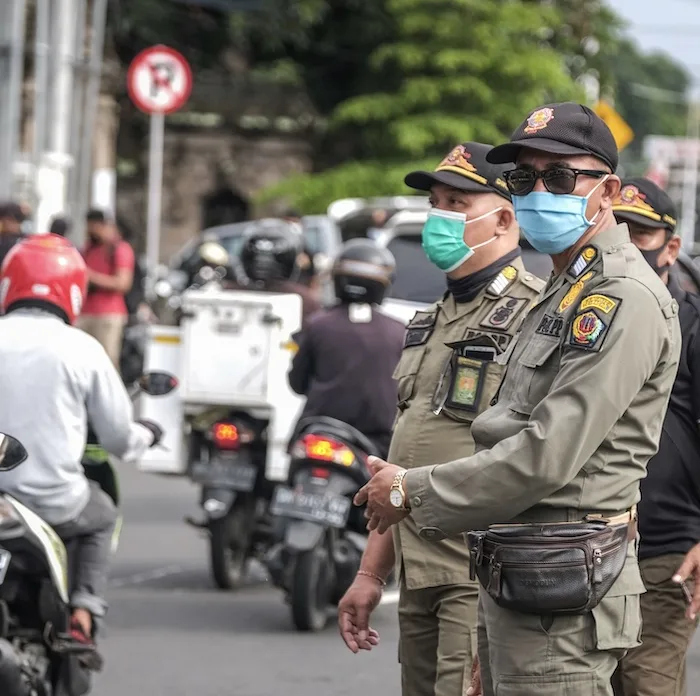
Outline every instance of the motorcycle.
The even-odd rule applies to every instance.
[[[210,564],[212,576],[217,587],[224,590],[236,589],[244,581],[248,564],[251,558],[262,558],[275,534],[275,523],[268,510],[273,485],[265,477],[267,419],[255,418],[251,412],[234,408],[215,407],[195,417],[191,422],[189,475],[192,481],[201,485],[200,503],[205,515],[203,523],[187,517],[188,524],[208,531]]]
[[[53,529],[37,515],[8,494],[0,492],[0,695],[5,696],[83,696],[89,692],[91,684],[90,658],[95,648],[77,643],[69,635],[71,569],[76,547],[73,541],[66,546]],[[86,476],[98,483],[115,502],[119,502],[117,477],[109,459],[85,466]],[[17,439],[0,433],[0,471],[10,471],[23,463],[29,454]],[[139,389],[153,396],[168,394],[176,385],[176,380],[166,373],[152,372],[139,379]]]
[[[326,626],[329,606],[337,604],[355,578],[368,538],[364,509],[353,506],[352,499],[358,489],[372,478],[367,463],[368,456],[377,452],[376,446],[356,429],[338,420],[325,417],[310,417],[299,421],[292,443],[288,486],[276,486],[270,506],[271,513],[284,520],[284,540],[271,549],[266,558],[266,565],[274,584],[285,592],[295,627],[301,631],[320,631]]]

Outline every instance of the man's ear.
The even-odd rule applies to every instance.
[[[602,186],[603,191],[601,199],[601,209],[605,210],[610,208],[614,199],[618,196],[621,188],[621,180],[617,175],[611,174]]]
[[[515,215],[513,209],[510,205],[506,205],[498,214],[497,226],[495,232],[497,236],[502,236],[510,232],[515,222]]]
[[[674,235],[669,241],[666,246],[665,252],[667,255],[666,263],[673,265],[676,261],[680,252],[681,246],[681,239],[679,235]]]

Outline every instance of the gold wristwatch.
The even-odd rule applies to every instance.
[[[391,505],[395,508],[403,510],[407,510],[409,509],[406,504],[406,496],[402,484],[404,478],[407,473],[406,469],[398,472],[394,478],[390,489],[389,498]]]

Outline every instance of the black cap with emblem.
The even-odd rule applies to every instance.
[[[676,207],[667,193],[650,180],[645,178],[636,178],[624,181],[620,192],[613,202],[612,210],[618,222],[628,222],[648,228],[664,228],[672,233],[676,230],[677,218]]]
[[[455,147],[440,163],[433,172],[421,171],[415,171],[408,174],[404,180],[407,186],[422,191],[429,191],[434,184],[439,183],[464,191],[478,193],[497,193],[510,201],[511,197],[503,176],[506,167],[489,163],[486,156],[493,146],[475,142],[466,142]]]
[[[494,147],[487,155],[488,162],[500,164],[515,162],[523,147],[546,153],[564,155],[592,155],[606,164],[615,172],[619,159],[618,148],[612,133],[603,120],[588,107],[572,102],[565,102],[545,105],[534,110],[513,133],[510,142]]]

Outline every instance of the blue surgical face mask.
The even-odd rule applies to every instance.
[[[454,271],[474,254],[475,250],[484,246],[495,240],[496,236],[473,247],[468,246],[464,240],[465,226],[485,218],[502,210],[502,206],[467,222],[466,214],[433,208],[428,214],[428,218],[423,228],[422,235],[422,246],[429,260],[445,273]]]
[[[586,196],[555,194],[545,191],[534,191],[524,196],[513,196],[513,204],[517,221],[526,239],[539,252],[551,255],[559,254],[573,246],[595,222],[600,210],[589,221],[586,216],[586,211],[588,200],[595,190],[606,181],[609,175],[605,175]]]

